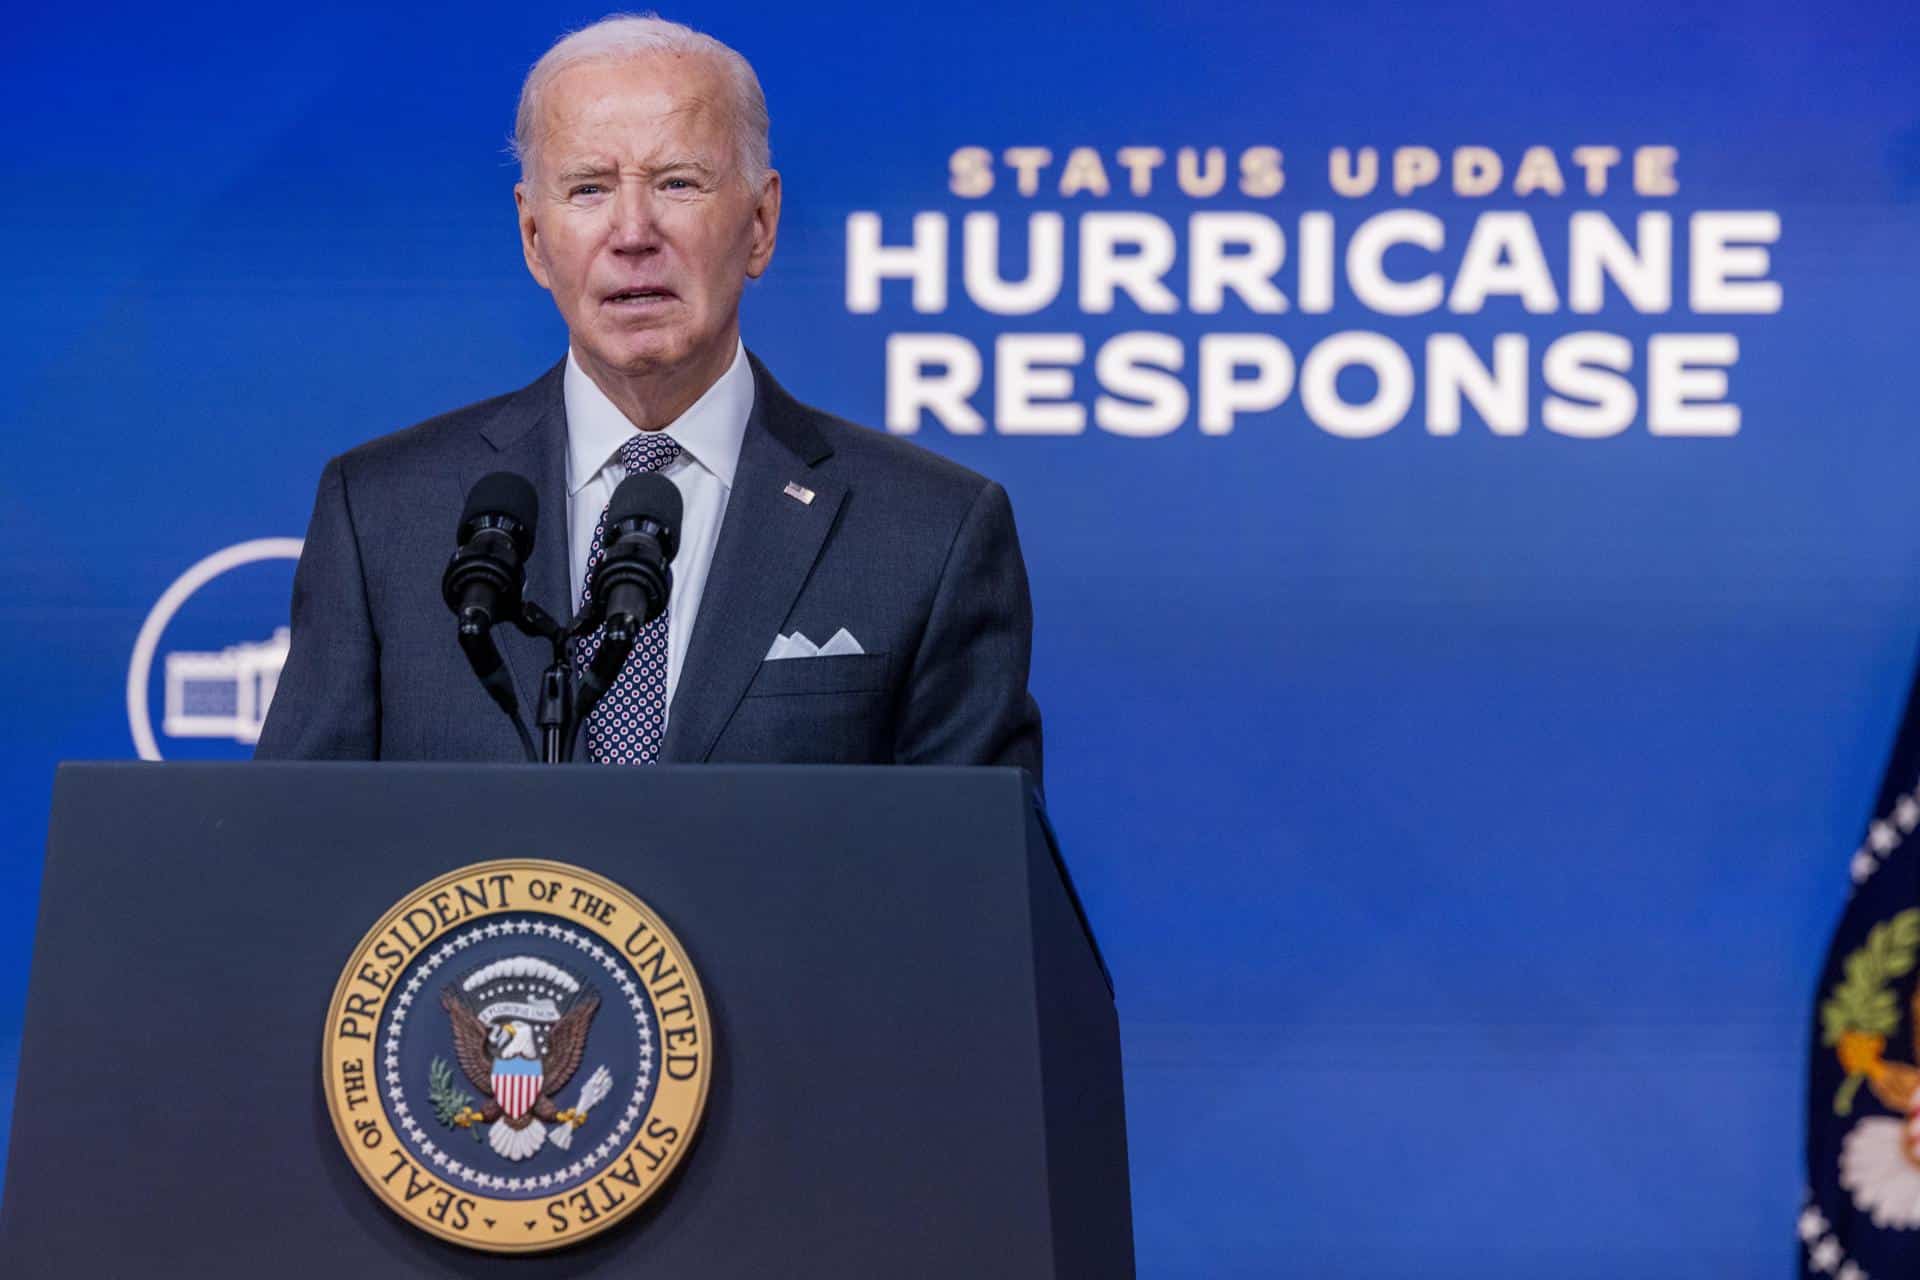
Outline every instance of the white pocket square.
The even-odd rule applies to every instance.
[[[789,636],[778,636],[767,653],[765,661],[817,657],[823,657],[864,654],[865,650],[845,627],[838,630],[825,644],[817,646],[798,630]]]

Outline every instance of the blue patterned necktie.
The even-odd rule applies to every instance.
[[[668,616],[666,610],[645,626],[611,687],[590,713],[585,726],[589,755],[596,763],[649,764],[657,762],[664,729],[668,664]],[[629,475],[662,470],[673,462],[682,451],[678,443],[662,432],[636,433],[620,447],[618,457]],[[582,613],[590,606],[592,575],[603,557],[608,513],[603,509],[594,533],[581,600]],[[577,658],[581,668],[591,663],[604,637],[604,624],[579,640]]]

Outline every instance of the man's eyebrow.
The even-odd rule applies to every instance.
[[[653,180],[672,175],[693,175],[704,181],[711,181],[717,177],[717,171],[700,160],[689,158],[668,159],[656,164],[639,167],[639,172],[646,179]]]
[[[710,178],[717,174],[715,169],[699,160],[691,158],[680,158],[638,167],[637,172],[643,177],[650,178],[673,172],[691,172]],[[557,174],[558,181],[565,183],[594,178],[604,178],[616,173],[619,167],[611,163],[598,161],[580,161],[567,164],[560,168]]]

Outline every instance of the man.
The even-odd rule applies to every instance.
[[[1012,764],[1041,775],[1039,712],[1026,691],[1032,611],[1007,496],[997,485],[929,453],[798,404],[740,344],[737,309],[746,278],[761,276],[774,253],[782,184],[768,164],[766,105],[753,70],[734,50],[677,24],[623,16],[563,38],[529,72],[515,123],[523,177],[514,190],[527,269],[553,297],[570,333],[568,357],[530,386],[356,448],[326,465],[294,587],[292,645],[255,755],[259,758],[524,759],[511,727],[468,670],[438,590],[464,494],[479,476],[504,469],[528,477],[540,497],[541,527],[527,572],[527,596],[564,621],[581,603],[608,497],[629,472],[657,470],[680,488],[686,509],[668,612],[643,632],[617,683],[586,727],[584,756],[611,762],[679,761]],[[525,708],[533,708],[548,649],[502,625],[495,632]]]

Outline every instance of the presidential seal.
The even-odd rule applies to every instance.
[[[334,990],[323,1044],[323,1080],[335,1131],[358,1173],[389,1206],[417,1227],[460,1244],[496,1253],[555,1249],[605,1230],[655,1195],[681,1160],[701,1119],[712,1069],[711,1021],[696,976],[680,943],[643,902],[600,876],[560,862],[515,859],[474,864],[441,877],[405,896],[360,940]]]

